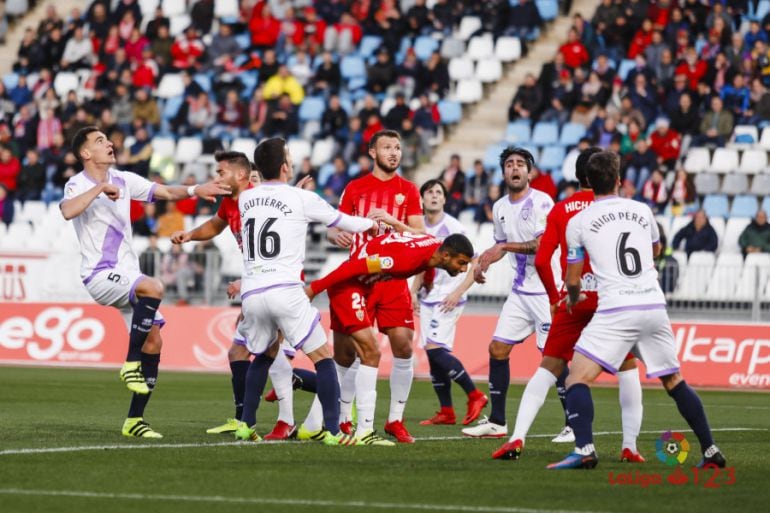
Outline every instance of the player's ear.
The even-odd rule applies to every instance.
[[[372,160],[376,160],[376,152],[374,147],[369,147],[368,149],[368,153],[370,157]]]

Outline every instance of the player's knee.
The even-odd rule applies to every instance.
[[[135,291],[137,296],[142,297],[150,297],[160,299],[162,299],[164,295],[164,285],[160,280],[149,277],[143,277],[138,283]]]
[[[664,387],[668,391],[670,391],[683,381],[682,375],[678,372],[665,376],[660,376],[659,380],[660,379]]]
[[[489,346],[489,354],[492,359],[503,360],[508,358],[510,354],[511,350],[511,346],[497,341],[492,341]]]
[[[348,368],[353,365],[356,356],[355,351],[350,352],[346,351],[339,351],[339,352],[335,350],[333,358],[336,363],[341,366]]]
[[[248,349],[244,346],[237,344],[232,344],[228,352],[228,359],[230,362],[237,361],[243,361],[249,359],[249,353]]]
[[[363,365],[369,366],[378,367],[381,355],[379,349],[376,345],[362,345],[360,358]]]
[[[392,346],[392,353],[394,357],[404,359],[408,359],[412,357],[413,353],[412,349],[411,344],[405,344],[407,345]]]
[[[543,359],[540,366],[548,371],[558,378],[564,370],[566,363],[562,359],[545,356]]]

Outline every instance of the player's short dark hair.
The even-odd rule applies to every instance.
[[[517,155],[523,158],[526,162],[527,167],[528,171],[532,170],[534,166],[534,158],[530,152],[527,149],[519,147],[513,147],[509,146],[504,149],[501,153],[499,158],[500,168],[504,170],[505,161],[512,155]]]
[[[581,151],[577,158],[575,166],[576,166],[576,176],[581,187],[586,188],[591,188],[587,176],[587,164],[591,156],[604,150],[594,146]]]
[[[278,137],[274,137],[265,140],[260,143],[254,151],[254,162],[257,168],[265,180],[273,180],[279,178],[281,167],[286,161],[286,141],[282,138]]]
[[[372,137],[369,143],[369,149],[372,149],[376,147],[377,141],[381,138],[385,137],[398,139],[400,142],[401,137],[399,132],[395,130],[385,129],[386,130],[381,130],[375,133]]]
[[[465,235],[457,233],[449,236],[444,240],[442,246],[438,249],[448,252],[451,256],[459,255],[463,255],[473,259],[474,253],[474,249],[472,243]]]
[[[618,181],[619,177],[620,159],[616,153],[607,151],[602,151],[591,156],[588,161],[587,170],[587,176],[590,186],[596,195],[604,195],[612,193]]]
[[[420,188],[420,196],[422,197],[426,192],[434,187],[434,186],[439,185],[443,193],[445,198],[448,197],[448,193],[447,189],[445,185],[441,180],[435,179],[430,179],[423,184]]]
[[[217,151],[214,156],[216,162],[226,162],[245,171],[248,175],[251,169],[251,163],[244,153],[236,151]]]
[[[87,140],[89,134],[100,130],[97,126],[93,125],[89,125],[82,128],[77,131],[73,138],[71,142],[71,149],[76,158],[82,163],[82,159],[80,155],[80,151]]]

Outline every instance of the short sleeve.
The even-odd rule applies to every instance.
[[[73,175],[66,183],[64,187],[64,192],[62,200],[63,201],[71,199],[85,192],[74,176]]]
[[[154,202],[153,193],[157,184],[154,183],[134,173],[126,172],[122,172],[113,179],[113,183],[121,179],[125,182],[130,198],[136,200],[148,202]]]
[[[297,190],[301,195],[305,216],[308,221],[322,223],[328,227],[334,226],[338,223],[342,216],[339,211],[336,210],[317,194],[309,191]]]
[[[535,202],[534,210],[535,214],[535,227],[534,236],[535,238],[540,236],[544,233],[549,213],[550,213],[554,205],[552,199],[546,195],[541,195]]]
[[[496,243],[501,243],[507,241],[507,237],[504,230],[500,216],[501,216],[500,210],[501,210],[500,204],[498,200],[493,206],[493,222],[494,230],[493,235]]]
[[[580,214],[578,214],[569,221],[566,232],[566,238],[568,250],[567,259],[567,263],[575,263],[583,261],[585,257],[585,251],[583,245],[581,234]]]
[[[351,182],[345,188],[340,198],[338,207],[339,211],[346,214],[351,215],[353,214],[353,204],[351,190]]]

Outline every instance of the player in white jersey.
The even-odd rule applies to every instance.
[[[133,173],[120,171],[113,167],[116,161],[113,145],[104,133],[93,125],[77,131],[71,144],[73,152],[85,169],[67,181],[60,207],[63,217],[72,221],[80,244],[82,260],[80,274],[87,291],[98,304],[119,308],[129,331],[129,345],[126,360],[120,372],[120,377],[134,394],[122,431],[123,435],[147,438],[161,438],[160,434],[152,430],[143,419],[144,409],[156,384],[161,346],[160,327],[164,323],[159,307],[163,294],[163,286],[159,280],[143,275],[140,270],[137,256],[131,245],[132,235],[129,204],[132,199],[150,202],[156,199],[179,200],[195,195],[209,199],[216,195],[229,193],[229,188],[215,183],[186,187],[155,184]]]
[[[714,443],[703,406],[697,394],[686,383],[680,374],[674,337],[666,310],[666,301],[659,284],[653,256],[660,251],[659,233],[653,213],[648,206],[642,203],[618,197],[620,159],[615,153],[601,152],[590,157],[588,164],[588,179],[595,193],[595,202],[570,220],[567,227],[568,263],[565,280],[568,294],[567,305],[570,309],[581,300],[581,278],[584,255],[588,254],[597,282],[599,299],[597,311],[577,341],[570,374],[566,380],[567,390],[566,400],[569,419],[577,440],[575,450],[561,461],[548,466],[553,469],[594,468],[598,462],[592,438],[593,405],[588,385],[604,370],[614,374],[630,351],[645,363],[648,377],[658,377],[677,405],[679,411],[699,439],[703,460],[700,464],[711,463],[724,468],[725,459]]]
[[[279,348],[277,333],[279,329],[292,348],[303,350],[315,365],[317,376],[317,396],[323,408],[325,435],[324,442],[329,444],[350,443],[354,440],[346,434],[339,438],[339,383],[318,310],[311,305],[303,289],[304,284],[300,279],[305,256],[307,227],[310,222],[322,222],[328,227],[337,226],[346,231],[357,233],[376,228],[374,220],[345,215],[337,211],[315,193],[290,186],[288,182],[292,176],[292,161],[284,140],[280,138],[271,138],[260,143],[254,154],[254,161],[265,181],[258,187],[242,192],[239,198],[244,264],[241,286],[242,309],[244,318],[239,327],[240,333],[246,341],[248,350],[255,356],[247,372],[243,412],[235,434],[238,439],[259,440],[255,430],[256,412],[267,378],[269,369]]]
[[[541,236],[545,229],[546,218],[555,202],[546,194],[529,187],[529,173],[534,166],[534,159],[527,149],[508,147],[501,153],[500,160],[508,193],[493,205],[494,236],[496,244],[482,254],[474,271],[477,283],[485,283],[484,274],[491,264],[498,261],[508,254],[509,261],[515,272],[511,291],[502,309],[497,326],[489,346],[489,384],[491,407],[490,419],[482,419],[477,426],[461,430],[466,437],[501,438],[507,434],[505,403],[510,380],[509,356],[514,345],[522,343],[534,330],[538,348],[543,349],[550,325],[550,306],[546,291],[535,269],[534,260]]]
[[[474,421],[488,401],[487,397],[477,389],[461,362],[452,354],[457,323],[462,314],[467,298],[467,290],[473,285],[474,277],[470,270],[453,277],[440,268],[435,274],[431,289],[418,299],[414,297],[413,302],[420,315],[420,344],[426,351],[430,367],[432,383],[440,404],[440,410],[432,418],[422,421],[420,425],[456,424],[456,417],[452,402],[451,389],[452,380],[461,386],[468,396],[467,412],[463,421],[464,426]],[[463,225],[455,218],[443,211],[447,196],[447,189],[441,180],[432,179],[424,183],[420,190],[425,216],[426,233],[442,240],[455,233],[465,234]],[[422,274],[415,277],[412,287],[413,295],[417,294],[422,288]]]

